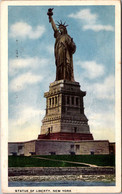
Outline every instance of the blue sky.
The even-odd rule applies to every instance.
[[[48,91],[49,84],[55,80],[56,72],[54,56],[54,46],[55,40],[53,35],[53,31],[49,22],[47,14],[48,6],[9,6],[8,11],[8,45],[9,67],[9,141],[23,141],[36,139],[40,131],[41,125],[41,121],[45,113],[46,102],[43,96],[44,92]],[[73,38],[77,48],[76,52],[73,57],[74,65],[74,70],[75,80],[79,82],[82,90],[87,92],[86,98],[84,96],[85,113],[89,120],[90,129],[95,139],[107,139],[111,141],[115,141],[114,103],[115,104],[114,96],[115,62],[115,6],[54,6],[54,13],[53,17],[55,21],[65,21],[69,26],[67,27],[68,33]]]

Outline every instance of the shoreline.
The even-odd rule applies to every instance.
[[[34,182],[38,182],[53,181],[69,181],[67,180],[72,181],[70,180],[75,181],[79,181],[96,182],[115,182],[115,175],[53,175],[49,176],[51,175],[47,175],[45,176],[12,176],[8,177],[8,181],[10,182],[23,181],[31,182],[30,181]]]
[[[115,175],[115,168],[113,167],[9,167],[8,170],[8,175],[9,177],[14,176],[56,176],[77,175],[75,176],[84,175]]]

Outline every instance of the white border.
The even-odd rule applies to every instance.
[[[115,101],[116,99],[115,108],[115,112],[116,118],[115,116],[116,126],[116,186],[111,186],[106,187],[102,186],[97,187],[93,186],[83,187],[47,187],[41,187],[42,190],[50,189],[50,193],[53,193],[53,189],[57,189],[62,190],[62,188],[67,189],[71,189],[72,191],[71,193],[112,193],[121,192],[121,51],[121,44],[120,42],[121,38],[120,28],[121,30],[121,25],[120,21],[121,17],[120,1],[116,0],[102,0],[93,1],[95,0],[85,1],[60,1],[62,0],[55,1],[51,0],[53,1],[5,1],[1,2],[1,43],[2,47],[1,52],[1,110],[2,108],[1,115],[1,151],[2,155],[1,166],[2,182],[1,180],[2,188],[2,192],[5,193],[15,193],[15,189],[17,190],[21,189],[22,190],[35,190],[35,191],[40,189],[40,187],[8,187],[8,6],[13,5],[13,6],[20,5],[31,6],[42,5],[46,5],[50,6],[55,5],[66,5],[66,6],[70,5],[74,6],[75,5],[115,5],[115,65]],[[20,192],[23,193],[25,192]]]

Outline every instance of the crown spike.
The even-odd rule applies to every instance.
[[[56,20],[57,24],[55,25],[60,26],[60,23],[57,21]]]
[[[57,20],[56,22],[59,24],[60,24]]]
[[[61,26],[66,28],[68,25],[67,26],[65,21],[63,25],[62,20],[59,21],[61,22],[55,21],[58,23],[56,24],[59,28]]]

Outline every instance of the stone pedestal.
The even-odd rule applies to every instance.
[[[88,123],[88,119],[86,117],[84,113],[84,107],[83,98],[86,94],[87,93],[80,90],[80,86],[78,82],[72,82],[64,80],[59,80],[61,81],[56,81],[50,84],[49,91],[44,94],[44,96],[46,99],[46,114],[43,120],[42,121],[41,133],[38,137],[38,139],[51,139],[72,140],[93,140],[93,137],[90,131]]]

